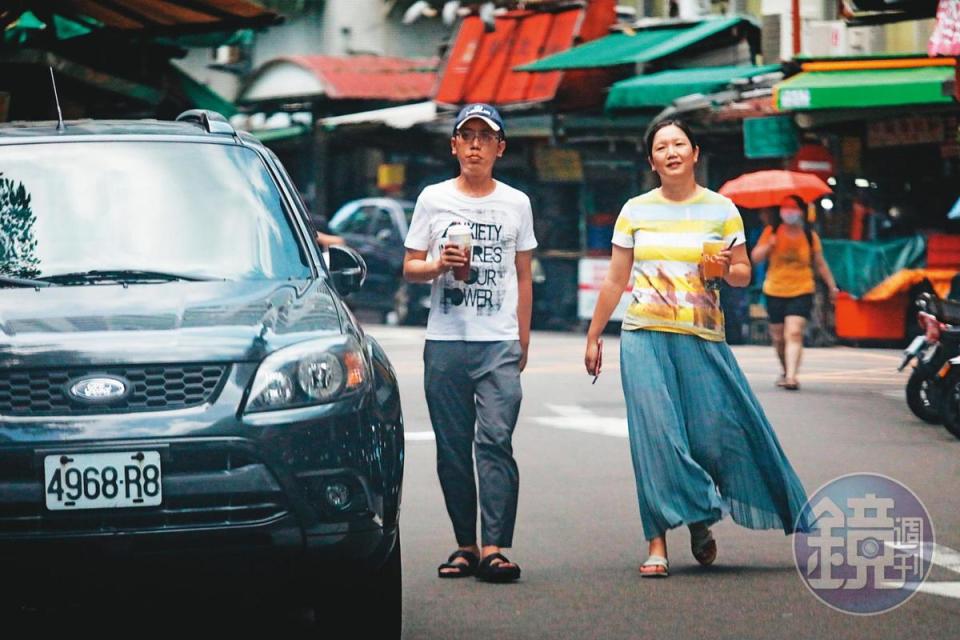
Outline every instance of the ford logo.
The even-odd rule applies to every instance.
[[[129,388],[128,383],[120,378],[103,376],[92,376],[69,382],[67,386],[68,393],[71,398],[88,403],[109,403],[123,398],[127,395]]]

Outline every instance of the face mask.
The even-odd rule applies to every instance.
[[[803,216],[802,212],[798,211],[786,211],[781,214],[781,219],[785,224],[792,225],[801,225],[803,221]]]

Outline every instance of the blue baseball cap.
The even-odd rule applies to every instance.
[[[503,121],[497,110],[493,107],[484,103],[475,103],[465,106],[458,114],[455,122],[454,133],[467,121],[474,118],[482,119],[493,131],[504,133],[504,128]]]

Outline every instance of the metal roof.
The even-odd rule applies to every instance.
[[[561,73],[545,74],[534,74],[515,71],[517,66],[569,48],[574,42],[584,20],[585,12],[581,7],[573,7],[567,10],[553,12],[513,11],[496,18],[496,30],[487,32],[481,19],[472,15],[462,22],[450,51],[435,100],[441,103],[456,105],[472,102],[487,102],[499,104],[545,102],[554,98],[563,79]]]
[[[298,55],[284,57],[269,61],[256,70],[240,93],[237,101],[247,103],[284,98],[322,96],[335,100],[372,100],[396,102],[422,101],[431,97],[437,80],[437,58],[399,58],[370,55],[342,56]]]

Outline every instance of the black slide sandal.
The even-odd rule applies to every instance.
[[[476,573],[476,578],[482,581],[494,583],[503,583],[516,581],[521,576],[521,569],[518,565],[509,566],[506,564],[512,562],[503,555],[499,553],[494,553],[484,558],[480,563]],[[500,560],[500,564],[492,564],[496,560]]]
[[[462,550],[458,550],[451,554],[447,561],[438,567],[438,577],[443,578],[457,578],[468,577],[475,574],[479,560],[476,555],[468,551]],[[466,564],[453,562],[458,559],[462,559],[466,560]]]

